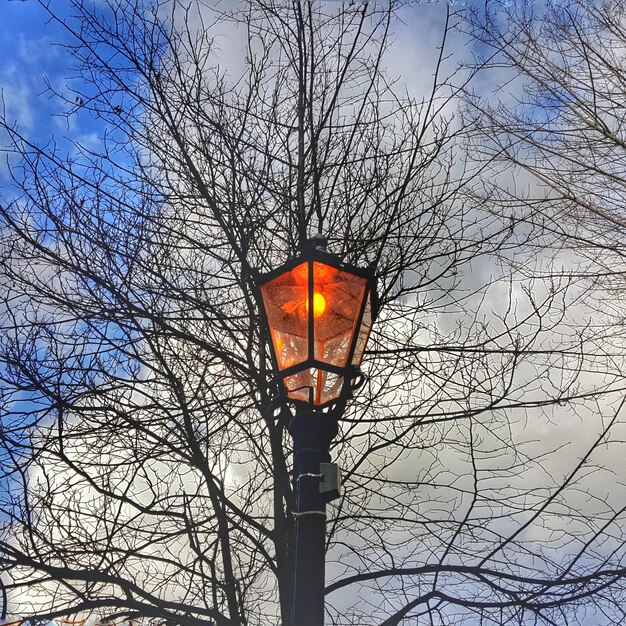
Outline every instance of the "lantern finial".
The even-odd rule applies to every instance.
[[[310,241],[311,244],[314,249],[326,250],[327,246],[327,237],[322,234],[319,232],[311,238]]]

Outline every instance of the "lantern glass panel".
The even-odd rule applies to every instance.
[[[318,404],[324,404],[338,398],[341,392],[344,382],[343,376],[328,372],[325,376],[323,381],[323,385],[317,390],[319,399]]]
[[[291,270],[280,275],[261,286],[261,293],[265,307],[278,367],[282,369],[304,362],[308,356],[307,290],[308,276],[308,263],[304,262]]]
[[[367,300],[363,316],[355,349],[352,360],[352,364],[357,366],[361,364],[372,327],[373,323],[372,312],[372,301],[371,290],[368,294]]]
[[[319,306],[314,316],[314,355],[315,359],[340,367],[346,366],[353,338],[357,331],[357,325],[367,283],[366,279],[319,262],[314,262],[314,302],[316,297],[323,306]]]
[[[341,391],[343,384],[343,377],[337,374],[316,368],[308,368],[300,372],[286,377],[285,376],[284,383],[287,390],[287,394],[290,399],[302,401],[317,406],[322,405],[337,398]]]

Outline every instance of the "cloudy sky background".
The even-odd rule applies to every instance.
[[[63,30],[46,16],[45,12],[33,2],[16,0],[0,0],[0,54],[3,62],[0,68],[0,87],[7,118],[16,121],[18,129],[36,143],[44,144],[51,140],[72,150],[68,138],[86,146],[97,145],[102,131],[102,127],[85,112],[68,119],[63,114],[63,106],[46,93],[46,80],[61,92],[68,92],[69,70],[70,61],[64,49],[58,45],[66,36]],[[611,402],[602,407],[588,406],[576,415],[566,407],[554,408],[551,424],[543,420],[533,425],[532,413],[514,424],[513,438],[549,450],[564,446],[562,453],[552,457],[544,464],[544,471],[556,482],[570,470],[573,462],[580,457],[611,414]],[[445,3],[424,4],[404,12],[405,25],[397,31],[390,55],[389,67],[404,80],[410,93],[419,98],[422,93],[427,97],[431,88],[432,72],[440,44],[445,11]],[[624,498],[624,487],[607,481],[608,472],[589,474],[586,486],[616,506]],[[619,472],[621,448],[605,449],[601,463],[617,476]],[[0,193],[4,199],[11,196],[10,177],[6,160],[0,162]],[[459,61],[471,52],[461,37],[449,42],[449,50]],[[240,43],[237,37],[224,37],[220,44],[224,59],[228,59]],[[598,504],[582,489],[579,494],[581,508],[588,507],[590,511]],[[518,477],[521,482],[536,479],[538,483],[545,480],[537,468],[529,468],[529,474]],[[480,280],[475,276],[467,279],[482,282],[485,274],[498,272],[497,268],[481,266],[478,262],[474,270],[482,274]],[[480,80],[481,89],[487,91],[498,79],[494,76]],[[423,454],[415,463],[426,464],[433,460],[428,454]],[[58,2],[55,10],[68,10],[64,2]],[[590,373],[587,381],[591,389],[596,386]],[[453,57],[446,66],[452,71],[456,62]],[[580,320],[591,314],[587,311],[579,310]],[[536,527],[532,529],[540,540],[541,528]],[[626,439],[624,428],[616,439]]]

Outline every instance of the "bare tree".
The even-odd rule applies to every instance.
[[[626,177],[624,167],[623,121],[626,103],[623,71],[626,6],[621,0],[602,2],[557,2],[544,4],[489,2],[468,12],[461,29],[471,36],[475,53],[472,69],[490,77],[478,88],[476,83],[465,91],[464,118],[473,153],[487,165],[475,190],[478,198],[489,197],[492,210],[522,233],[527,229],[538,235],[526,253],[514,258],[515,273],[529,277],[569,277],[589,312],[580,315],[594,331],[600,348],[615,356],[615,367],[619,369],[624,346],[622,327],[623,314],[624,204]],[[622,537],[624,526],[624,510],[618,502],[623,496],[621,484],[617,492],[604,498],[603,527],[580,528],[578,532],[589,543],[612,543],[615,531]],[[585,618],[591,623],[621,623],[625,616],[618,596],[607,593],[604,606]],[[602,435],[606,450],[620,448],[619,416]],[[597,550],[598,563],[622,563],[624,556],[618,545]],[[584,552],[565,554],[564,563],[577,563],[590,557]],[[602,475],[612,464],[607,456],[596,466]],[[572,617],[565,612],[555,623],[568,623]],[[600,453],[589,450],[584,463]],[[562,596],[554,597],[555,607],[561,604]],[[588,491],[597,493],[598,485]],[[580,406],[570,406],[577,413]]]
[[[74,4],[75,18],[64,23],[76,43],[68,48],[75,62],[72,93],[62,93],[70,117],[80,109],[102,121],[103,137],[98,152],[76,144],[71,155],[36,145],[4,120],[12,141],[15,198],[2,204],[3,333],[0,348],[3,388],[2,472],[8,488],[3,500],[2,556],[12,613],[41,618],[91,614],[102,619],[140,619],[153,624],[235,625],[289,624],[293,536],[289,406],[278,406],[257,311],[253,271],[279,265],[319,230],[329,235],[331,249],[351,262],[376,267],[381,309],[366,360],[368,383],[350,405],[332,453],[345,470],[344,492],[328,523],[328,621],[333,624],[413,625],[422,616],[430,623],[576,623],[583,611],[598,610],[619,621],[624,575],[622,547],[607,547],[622,538],[623,509],[615,510],[610,497],[598,497],[582,512],[575,494],[587,489],[597,458],[622,416],[612,399],[622,380],[613,355],[593,341],[593,329],[563,325],[576,294],[565,276],[521,283],[493,262],[519,244],[509,223],[465,191],[477,173],[462,151],[460,128],[447,112],[456,97],[450,75],[444,79],[445,40],[455,16],[448,15],[431,89],[421,102],[404,95],[384,66],[399,4],[254,1],[231,12],[199,3],[130,1]],[[589,416],[589,446],[566,472],[553,472],[562,458],[558,441],[537,441],[518,426],[531,421],[546,431],[564,402],[585,414],[598,406],[599,423]],[[228,71],[217,61],[223,33],[246,43],[241,68]],[[575,537],[580,523],[590,527],[582,542]]]
[[[540,223],[541,228],[577,251],[581,265],[579,273],[604,289],[610,288],[612,298],[619,298],[623,288],[624,199],[626,178],[624,156],[623,122],[626,103],[624,98],[623,51],[625,40],[626,5],[618,0],[596,3],[576,2],[557,2],[542,10],[525,3],[512,8],[498,2],[488,3],[485,13],[475,12],[470,22],[475,39],[483,46],[479,64],[505,72],[499,99],[475,92],[467,99],[471,111],[480,111],[476,144],[496,168],[509,167],[535,186],[524,195],[523,188],[499,193],[502,205],[519,205],[528,209],[524,215],[526,221]],[[504,88],[505,79],[512,79],[514,88]],[[582,262],[585,257],[592,261],[588,266]]]

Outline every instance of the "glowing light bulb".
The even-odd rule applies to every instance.
[[[323,295],[319,292],[315,292],[313,299],[313,310],[314,318],[318,318],[325,312],[326,306],[326,301]],[[309,308],[309,301],[307,297],[305,305],[308,314]]]

